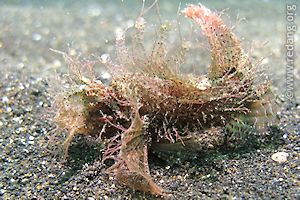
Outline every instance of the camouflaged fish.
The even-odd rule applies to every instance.
[[[112,73],[112,80],[109,86],[92,77],[88,78],[79,73],[85,67],[85,63],[77,62],[66,56],[77,73],[71,89],[61,98],[57,98],[56,103],[58,108],[55,119],[59,126],[68,130],[69,134],[64,143],[66,154],[74,135],[79,134],[99,137],[107,147],[102,159],[114,159],[115,163],[108,171],[113,172],[119,182],[133,189],[158,195],[164,195],[165,191],[153,181],[149,172],[147,153],[150,149],[158,152],[187,151],[203,151],[220,147],[229,141],[228,136],[225,141],[225,134],[230,131],[237,132],[234,128],[236,124],[245,123],[245,119],[254,127],[262,131],[276,119],[272,95],[269,82],[257,83],[257,79],[260,75],[242,48],[239,40],[223,22],[218,14],[211,11],[202,5],[189,5],[183,12],[185,16],[191,19],[201,28],[203,35],[207,38],[211,48],[211,61],[208,74],[201,76],[194,76],[182,74],[175,70],[175,65],[182,65],[188,48],[188,44],[182,44],[175,55],[169,57],[166,46],[166,33],[168,28],[166,24],[161,24],[156,40],[150,53],[146,51],[143,43],[145,27],[145,21],[141,16],[137,19],[134,27],[133,44],[132,51],[125,44],[125,32],[118,32],[116,40],[116,49],[117,61],[113,62],[107,55],[103,55],[100,60]]]

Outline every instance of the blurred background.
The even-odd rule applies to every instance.
[[[60,55],[51,51],[50,48],[76,55],[81,55],[82,57],[99,56],[104,53],[109,53],[113,56],[116,29],[120,28],[124,29],[132,26],[142,7],[142,0],[120,0],[116,1],[102,0],[89,0],[83,1],[61,0],[54,1],[50,0],[0,0],[0,69],[20,70],[48,78],[55,71],[65,73],[67,68],[66,64]],[[224,11],[223,18],[230,27],[234,27],[234,31],[241,40],[244,47],[254,60],[261,61],[273,81],[274,87],[278,94],[284,94],[286,86],[286,35],[287,15],[286,5],[297,1],[256,0],[250,1],[226,0],[204,1],[166,0],[159,0],[159,15],[155,6],[143,16],[147,20],[146,39],[146,45],[150,51],[155,38],[155,31],[159,24],[159,18],[173,22],[174,26],[173,32],[169,34],[169,49],[179,47],[178,26],[183,39],[195,41],[186,63],[183,67],[183,71],[188,72],[201,73],[205,72],[209,63],[209,48],[205,38],[201,35],[201,31],[189,20],[178,14],[178,10],[182,10],[188,3],[200,3],[215,11]],[[295,86],[300,84],[299,58],[295,56],[293,75]],[[299,31],[294,34],[295,46],[299,43]],[[146,8],[152,4],[153,0],[149,0],[144,3]],[[298,87],[295,87],[295,95],[299,97],[300,93]],[[299,24],[300,19],[296,16],[294,24]],[[299,54],[300,48],[295,47],[295,55]],[[130,42],[130,28],[127,34]],[[299,13],[300,7],[295,13]]]

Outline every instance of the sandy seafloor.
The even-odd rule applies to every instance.
[[[140,193],[119,185],[113,178],[105,173],[106,166],[100,162],[101,148],[93,139],[77,137],[70,148],[71,159],[66,163],[62,162],[62,148],[50,140],[51,130],[55,127],[50,118],[52,95],[48,92],[49,84],[54,77],[66,73],[68,68],[63,58],[59,54],[52,52],[50,48],[87,57],[113,51],[114,45],[114,33],[117,27],[123,28],[131,24],[138,14],[141,7],[141,1],[95,1],[87,0],[80,3],[76,1],[0,0],[0,181],[0,199],[155,199],[151,195]],[[233,26],[238,19],[245,18],[234,30],[237,35],[243,39],[243,44],[247,50],[251,49],[251,56],[257,59],[264,57],[263,63],[273,82],[273,89],[283,103],[278,114],[280,118],[276,140],[269,145],[265,145],[239,152],[223,152],[217,155],[199,157],[185,161],[181,165],[162,162],[154,157],[150,159],[151,173],[157,183],[171,193],[173,199],[300,199],[300,101],[296,98],[292,103],[284,99],[286,83],[285,45],[286,41],[286,1],[258,1],[218,0],[220,1],[199,1],[210,8],[219,11],[229,8],[224,16]],[[193,43],[201,48],[195,48],[187,63],[190,69],[204,73],[209,62],[209,50],[200,46],[207,45],[198,30],[193,36],[199,43]],[[160,13],[163,20],[176,18],[179,1],[159,1]],[[295,56],[293,77],[295,97],[300,97],[300,59]],[[271,159],[271,155],[276,152],[287,152],[289,156],[286,162],[279,164]],[[150,27],[159,21],[156,15],[151,12],[145,17]],[[183,34],[189,35],[189,21],[180,16]],[[300,54],[299,31],[295,35],[295,54]],[[300,4],[296,0],[289,3],[298,3],[296,23],[300,26]],[[64,132],[58,132],[57,137],[63,140]],[[181,7],[193,1],[181,1]],[[146,41],[153,41],[150,33]],[[55,87],[61,87],[60,82]]]

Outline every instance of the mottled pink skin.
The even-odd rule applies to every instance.
[[[192,19],[201,26],[202,30],[203,33],[208,36],[212,34],[213,34],[214,31],[209,27],[217,27],[224,26],[223,22],[222,21],[218,16],[211,12],[211,10],[210,10],[205,7],[201,5],[190,5],[183,11],[187,17]]]

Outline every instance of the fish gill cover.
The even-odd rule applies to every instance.
[[[192,19],[201,29],[203,34],[207,39],[211,48],[211,61],[207,75],[188,75],[180,73],[178,69],[185,61],[186,54],[191,44],[185,41],[172,56],[168,51],[166,40],[170,27],[168,23],[161,23],[151,51],[147,51],[144,44],[144,37],[146,21],[141,14],[135,22],[132,43],[132,50],[128,48],[125,41],[126,31],[118,31],[116,39],[116,60],[112,61],[108,54],[103,54],[99,60],[92,62],[81,61],[66,54],[64,55],[70,66],[72,74],[68,90],[56,96],[55,104],[56,114],[54,118],[59,127],[67,130],[69,134],[63,144],[66,158],[71,141],[76,134],[98,137],[106,147],[102,160],[113,159],[115,163],[107,171],[113,173],[119,182],[133,189],[158,195],[167,195],[165,191],[153,181],[149,172],[148,159],[149,149],[158,152],[189,151],[205,151],[236,143],[243,142],[243,135],[249,133],[243,127],[255,128],[260,132],[265,132],[268,126],[276,122],[276,107],[269,82],[260,70],[258,65],[253,64],[247,54],[242,48],[239,40],[229,27],[224,24],[218,13],[213,12],[204,6],[200,5],[189,5],[182,11],[186,17]],[[110,84],[105,84],[93,76],[93,65],[98,62],[104,64],[113,76]],[[263,82],[256,81],[263,76]],[[86,77],[87,71],[92,75]]]

